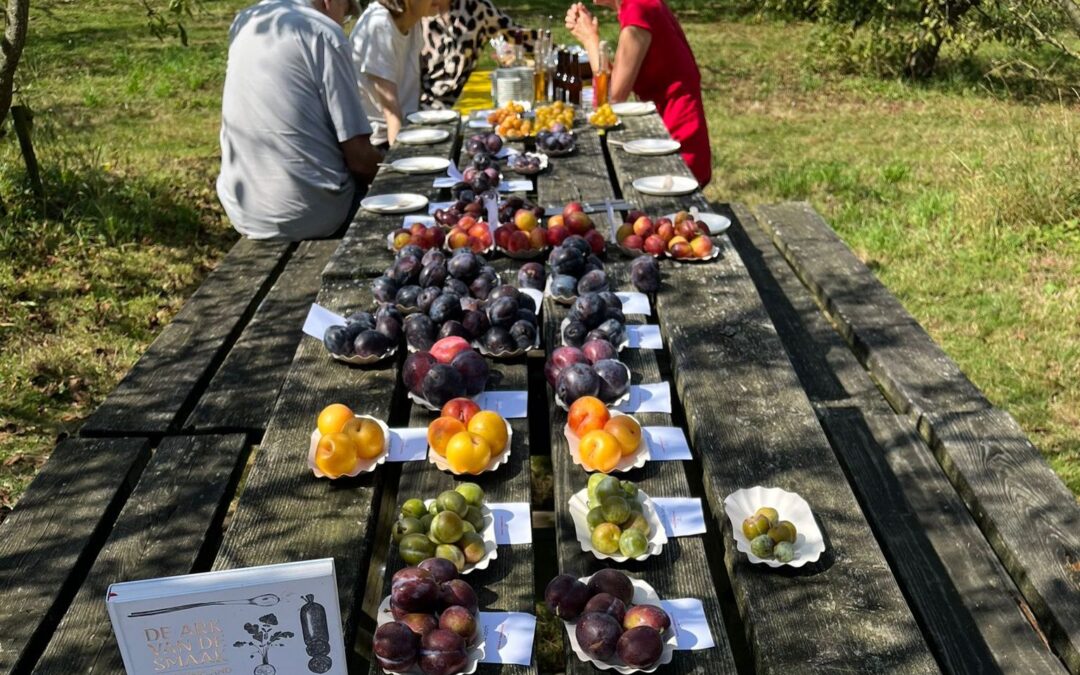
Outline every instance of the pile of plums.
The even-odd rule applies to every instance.
[[[477,564],[486,554],[485,543],[481,534],[484,526],[482,510],[484,495],[482,488],[474,483],[461,483],[453,490],[444,491],[428,506],[418,498],[407,499],[401,507],[399,517],[392,529],[392,539],[398,544],[401,557],[407,563],[416,564],[426,558],[434,557],[449,560],[460,573],[467,564]]]
[[[603,271],[593,271],[583,276],[578,284],[578,297],[574,300],[562,330],[563,344],[580,348],[590,341],[597,340],[606,341],[616,348],[627,339],[624,315],[622,311],[622,303],[616,294],[610,291]],[[603,290],[588,290],[592,288],[598,288]]]
[[[531,210],[537,219],[543,218],[544,214],[544,208],[518,196],[511,195],[500,201],[498,208],[498,215],[500,223],[506,223],[512,221],[517,213],[521,210]]]
[[[641,211],[630,211],[626,222],[616,231],[616,241],[626,249],[633,251],[641,251],[654,256],[666,255],[676,259],[708,259],[714,255],[714,247],[708,225],[701,221],[695,221],[690,213],[683,211],[676,214],[674,221],[665,216],[654,221]]]
[[[574,150],[576,146],[574,135],[561,123],[552,124],[550,131],[544,129],[536,133],[536,145],[537,149],[551,154],[561,155],[568,154]]]
[[[346,317],[346,324],[331,326],[324,332],[323,343],[327,350],[333,355],[345,358],[357,356],[367,359],[381,358],[389,354],[401,340],[403,315],[392,304],[384,303],[373,314],[363,311],[353,313]]]
[[[581,292],[599,292],[611,289],[603,269],[603,262],[597,257],[597,253],[586,238],[578,235],[567,236],[561,244],[553,248],[548,257],[548,264],[552,272],[550,293],[558,299],[566,300],[575,297]],[[601,237],[601,251],[603,250]]]
[[[390,243],[394,251],[399,251],[406,246],[412,244],[423,250],[442,247],[445,237],[445,231],[437,225],[427,226],[421,223],[414,223],[408,228],[400,228],[393,231],[390,237]]]
[[[536,153],[518,153],[511,156],[508,160],[507,164],[509,168],[517,173],[524,175],[534,175],[542,171],[545,162],[546,156]]]
[[[486,133],[479,133],[472,136],[465,141],[465,149],[471,155],[476,155],[482,153],[489,153],[493,156],[503,148],[503,140],[499,135],[493,132]]]
[[[448,227],[453,227],[464,215],[469,215],[478,220],[485,217],[485,209],[482,199],[470,190],[459,192],[463,196],[455,198],[454,202],[445,209],[438,209],[434,211],[433,216],[438,224]]]
[[[467,649],[479,638],[478,596],[468,583],[458,577],[457,569],[450,561],[439,558],[428,558],[415,567],[404,568],[393,575],[389,607],[394,620],[379,626],[374,635],[373,651],[380,667],[387,672],[405,672],[417,665],[425,675],[451,675],[464,671],[468,661]]]
[[[636,289],[644,293],[655,293],[659,291],[660,287],[660,266],[656,259],[648,255],[640,255],[631,262],[630,269],[630,275],[631,281]]]
[[[495,241],[490,229],[485,221],[477,219],[471,215],[464,215],[449,229],[445,239],[447,248],[452,251],[466,248],[478,254],[487,252]]]
[[[457,314],[450,299],[460,300],[468,297],[485,298],[490,290],[498,284],[498,277],[494,269],[486,264],[482,258],[467,250],[459,250],[448,256],[446,252],[436,249],[425,251],[410,245],[399,251],[393,264],[379,277],[373,280],[371,287],[375,299],[380,302],[393,303],[409,311],[417,310],[428,314],[433,306],[438,308],[432,319],[441,324],[445,319],[438,318],[446,314]],[[444,294],[452,294],[437,304],[436,300]],[[414,343],[415,347],[426,348]]]
[[[565,621],[573,624],[577,642],[587,656],[598,661],[611,663],[616,656],[624,665],[645,670],[657,663],[662,655],[666,635],[671,625],[670,617],[661,607],[654,605],[632,605],[634,590],[631,580],[623,573],[610,568],[599,571],[590,578],[587,584],[569,575],[558,575],[545,588],[545,602],[550,610]]]
[[[581,397],[594,396],[609,405],[630,392],[630,372],[628,367],[618,359],[614,348],[608,340],[594,339],[589,341],[581,348],[566,346],[554,349],[544,367],[546,379],[564,405],[569,406]]]
[[[453,398],[477,395],[484,390],[490,371],[489,365],[482,355],[472,349],[468,341],[459,336],[444,337],[433,344],[429,351],[415,351],[407,357],[402,370],[403,381],[410,392],[435,406],[440,407]],[[406,331],[412,317],[424,317],[417,313],[406,318]]]

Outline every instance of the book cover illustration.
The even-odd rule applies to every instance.
[[[108,607],[128,675],[182,674],[187,675],[317,675],[346,673],[336,587],[331,565],[329,574],[295,578],[277,574],[279,566],[114,585],[110,589]],[[186,583],[169,583],[182,578]],[[215,574],[229,577],[214,579]]]

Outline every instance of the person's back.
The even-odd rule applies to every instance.
[[[217,184],[218,195],[236,230],[253,239],[282,238],[294,240],[329,236],[341,227],[354,209],[355,184],[340,143],[370,132],[353,78],[348,41],[340,26],[305,0],[265,0],[239,13],[230,30],[230,44],[222,107],[222,165]]]

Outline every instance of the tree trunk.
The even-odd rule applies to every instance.
[[[13,92],[15,72],[24,47],[28,28],[30,0],[7,0],[6,9],[4,34],[0,40],[0,126],[2,126],[7,117],[11,105]]]

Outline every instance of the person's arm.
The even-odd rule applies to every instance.
[[[375,147],[370,144],[370,134],[364,134],[347,139],[339,144],[345,157],[346,164],[350,172],[359,178],[365,185],[370,183],[378,169],[378,163],[382,161],[382,155]]]
[[[565,26],[585,49],[589,57],[590,65],[594,73],[599,71],[600,64],[599,51],[600,38],[598,21],[581,2],[573,4],[568,10],[565,19]]]
[[[648,30],[635,26],[628,26],[620,31],[609,87],[609,98],[611,102],[620,102],[628,100],[651,42],[651,34]]]
[[[395,141],[396,137],[402,126],[402,117],[401,106],[398,96],[398,89],[395,82],[367,73],[366,75],[385,118],[387,127],[387,137],[391,146]]]

